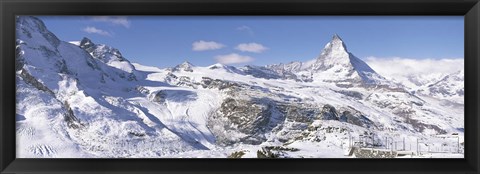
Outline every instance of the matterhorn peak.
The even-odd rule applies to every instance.
[[[326,44],[322,51],[320,55],[317,59],[315,64],[314,65],[314,70],[325,70],[337,65],[341,65],[348,66],[350,63],[350,54],[347,50],[346,46],[342,39],[336,34],[334,34],[331,41]]]
[[[312,65],[312,69],[314,73],[320,73],[316,78],[320,80],[329,81],[340,81],[344,82],[347,81],[354,82],[371,83],[375,83],[376,81],[383,80],[383,77],[380,76],[363,61],[352,54],[353,53],[348,52],[347,48],[344,42],[338,34],[334,34],[331,41],[326,44],[322,51],[320,55],[315,61]]]
[[[324,49],[335,49],[339,51],[341,51],[348,52],[347,48],[344,42],[339,35],[335,34],[334,34],[330,42],[328,43],[327,44]]]
[[[339,35],[335,33],[332,38],[332,40],[342,40]]]

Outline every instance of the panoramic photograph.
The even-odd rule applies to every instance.
[[[16,16],[16,51],[15,60],[16,82],[16,158],[464,158],[464,16]]]

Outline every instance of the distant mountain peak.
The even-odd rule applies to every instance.
[[[135,69],[133,65],[131,64],[127,58],[123,57],[122,53],[116,48],[103,44],[96,44],[90,39],[86,37],[83,37],[79,44],[79,47],[86,51],[88,53],[94,58],[103,62],[110,66],[121,70],[127,73],[132,73]]]
[[[209,66],[208,68],[211,69],[216,69],[225,67],[226,66],[220,63],[216,63],[214,64]]]
[[[321,53],[315,60],[310,69],[314,76],[319,73],[314,79],[325,81],[344,82],[359,82],[363,84],[369,84],[384,80],[384,78],[379,75],[366,63],[349,52],[345,43],[338,34],[333,34],[331,41],[326,44]]]
[[[274,71],[285,78],[292,78],[299,79],[303,81],[320,81],[347,84],[350,86],[358,84],[367,84],[388,83],[383,77],[378,74],[366,63],[349,52],[348,52],[346,44],[338,34],[334,34],[329,42],[325,46],[318,57],[309,61],[303,62],[293,62],[285,64],[279,63],[281,64],[267,65],[265,67]]]
[[[224,71],[232,73],[243,74],[243,72],[235,67],[233,66],[225,65],[221,63],[215,63],[215,64],[208,66],[208,69],[214,70],[216,69],[220,70],[224,70]]]
[[[185,61],[181,64],[180,65],[184,66],[188,66],[193,67],[194,65],[188,61]]]
[[[184,62],[178,65],[173,68],[173,71],[182,71],[193,72],[193,69],[194,65],[187,61],[184,61]]]
[[[80,42],[80,47],[84,48],[85,49],[91,47],[95,45],[89,38],[85,37],[83,37],[83,38]]]

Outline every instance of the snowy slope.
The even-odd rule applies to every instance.
[[[438,96],[463,100],[462,85],[450,85],[463,80],[463,72],[446,77],[418,93],[411,93],[401,85],[388,81],[347,50],[344,42],[337,35],[327,44],[318,58],[307,62],[296,62],[259,67],[251,65],[239,68],[220,64],[202,67],[185,62],[174,67],[163,69],[132,63],[122,56],[119,50],[103,44],[97,44],[86,38],[79,42],[64,42],[48,31],[43,23],[35,17],[17,17],[17,133],[18,157],[225,157],[235,154],[244,157],[258,157],[259,153],[276,152],[278,157],[329,157],[342,158],[352,137],[368,136],[380,140],[393,137],[404,138],[411,143],[418,139],[433,140],[432,135],[458,133],[463,137],[463,104],[447,103]],[[386,148],[386,142],[378,141],[372,145]]]
[[[50,139],[34,141],[36,147],[57,153],[32,153],[31,141],[16,141],[21,148],[16,152],[22,157],[68,157],[77,156],[77,153],[66,153],[66,151],[73,152],[79,149],[88,156],[111,157],[126,157],[134,155],[147,156],[155,156],[188,149],[195,149],[201,147],[186,141],[177,133],[165,128],[165,125],[149,112],[149,110],[136,103],[135,97],[142,97],[143,101],[147,100],[142,93],[136,90],[140,83],[149,83],[144,81],[133,83],[129,76],[125,76],[125,69],[120,68],[110,60],[106,61],[103,56],[99,57],[94,57],[81,47],[59,40],[45,28],[44,24],[38,19],[33,17],[17,17],[17,46],[18,50],[17,61],[23,63],[18,69],[17,76],[19,83],[25,83],[25,89],[31,89],[28,94],[23,95],[17,91],[17,115],[24,119],[17,120],[19,124],[24,123],[33,129],[46,130]],[[51,117],[56,115],[55,121],[32,122],[42,117],[34,110],[43,109],[42,105],[56,106],[47,102],[42,102],[35,104],[29,101],[45,101],[54,100],[60,109],[47,109],[44,115]],[[75,144],[69,148],[62,147],[63,151],[55,147],[52,143]],[[131,148],[137,146],[149,148],[148,152],[138,153],[145,150]],[[50,141],[54,136],[62,140]],[[160,87],[163,83],[153,83]],[[28,105],[25,107],[18,107],[22,104]],[[38,95],[45,92],[49,95]],[[113,59],[113,55],[107,57]],[[54,132],[63,132],[62,134]]]

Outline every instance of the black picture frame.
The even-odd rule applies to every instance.
[[[480,52],[480,4],[478,0],[274,0],[205,0],[201,1],[189,0],[70,0],[0,0],[0,7],[1,17],[0,24],[1,52],[0,66],[0,173],[182,173],[457,173],[470,174],[479,173],[480,143],[478,101],[479,82]],[[16,159],[15,154],[15,56],[15,15],[456,15],[465,17],[465,155],[465,159]]]

